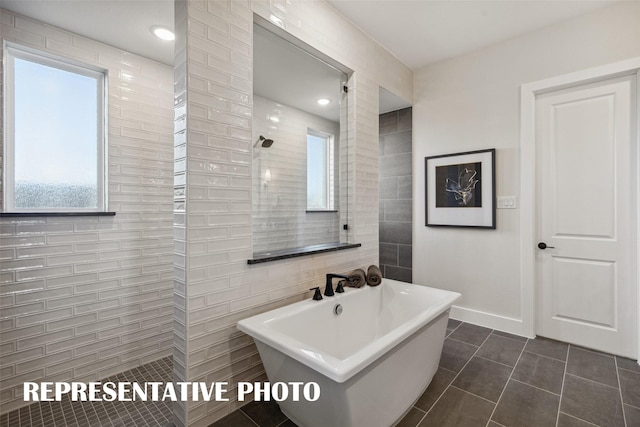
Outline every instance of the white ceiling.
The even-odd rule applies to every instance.
[[[159,39],[151,33],[151,26],[163,26],[173,30],[174,26],[174,0],[0,0],[0,7],[53,25],[90,38],[166,64],[173,64],[174,60],[173,42],[166,42]]]
[[[616,0],[496,0],[328,0],[330,4],[408,66],[415,70],[432,63],[476,50],[539,28],[611,5]],[[173,29],[173,0],[0,0],[0,7],[7,9],[169,65],[173,63],[173,43],[160,41],[151,34],[150,27],[160,25]],[[390,111],[404,102],[387,91],[381,93],[381,112]],[[266,59],[259,69],[266,70],[269,64],[277,65],[279,61]]]
[[[495,1],[473,0],[327,0],[330,4],[393,54],[401,61],[414,70],[435,62],[470,52],[517,36],[612,4],[615,0],[501,0]]]
[[[254,56],[253,91],[256,95],[294,107],[298,109],[336,122],[340,121],[340,104],[342,96],[341,86],[346,80],[346,75],[269,31],[258,25],[254,25]],[[321,107],[316,100],[320,98],[330,99],[330,104]]]

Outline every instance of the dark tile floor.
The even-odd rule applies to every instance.
[[[143,426],[156,427],[166,427],[173,426],[173,414],[171,402],[136,401],[132,402],[73,402],[68,398],[64,398],[59,402],[43,402],[35,403],[0,416],[0,427],[92,427],[96,426],[115,427]],[[102,380],[104,382],[110,381],[115,382],[121,381],[134,382],[168,382],[173,380],[173,367],[172,356],[164,358]]]
[[[450,319],[439,368],[429,387],[399,423],[397,427],[590,427],[594,426],[629,427],[640,427],[640,366],[634,361],[543,338],[528,339]],[[212,427],[295,427],[273,402],[252,402],[215,423]]]
[[[527,339],[450,319],[439,368],[429,387],[399,423],[398,427],[548,427],[587,427],[591,426],[640,427],[640,366],[634,361],[543,338]],[[65,400],[60,402],[41,402],[0,416],[0,427],[53,426],[108,426],[112,427],[137,426],[169,427],[173,416],[169,402],[98,402],[76,403]],[[212,427],[295,427],[274,402],[251,402],[215,423]],[[107,379],[111,381],[172,381],[172,360],[168,357]]]

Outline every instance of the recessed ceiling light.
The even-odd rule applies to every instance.
[[[167,41],[171,41],[175,40],[175,36],[173,32],[168,29],[164,27],[159,26],[155,26],[151,28],[151,32],[157,37],[163,40]]]
[[[328,105],[331,101],[329,99],[323,98],[321,98],[317,100],[317,103],[322,106],[324,106]]]

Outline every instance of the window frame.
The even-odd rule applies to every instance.
[[[335,136],[329,133],[316,130],[311,128],[307,128],[307,162],[309,161],[308,154],[308,137],[311,136],[324,139],[325,143],[325,157],[326,161],[324,167],[326,179],[324,183],[326,187],[326,207],[322,208],[310,208],[308,202],[308,174],[307,177],[307,189],[306,193],[307,197],[306,212],[336,212],[335,203]]]
[[[94,66],[71,59],[14,43],[4,40],[3,45],[3,61],[4,65],[3,74],[4,100],[3,106],[4,126],[3,151],[3,213],[82,214],[106,213],[108,206],[108,175],[107,170],[108,148],[107,128],[108,70]],[[93,208],[81,208],[77,207],[19,208],[15,207],[15,112],[15,58],[95,79],[97,90],[96,108],[97,120],[96,144],[97,148],[96,159],[97,206]]]

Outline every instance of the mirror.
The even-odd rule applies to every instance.
[[[347,187],[347,133],[346,129],[347,97],[343,88],[347,80],[347,74],[310,53],[311,49],[298,42],[294,45],[260,24],[254,24],[253,119],[253,202],[252,209],[254,258],[285,252],[302,252],[311,246],[338,244],[348,238],[347,233],[342,231],[346,223]]]

